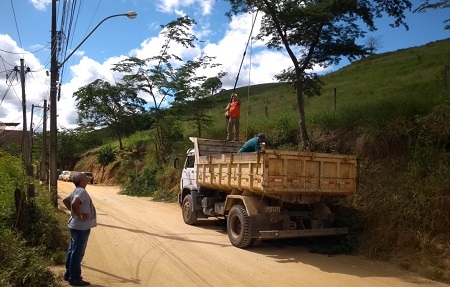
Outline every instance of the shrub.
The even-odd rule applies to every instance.
[[[30,286],[39,287],[55,286],[55,275],[48,269],[48,264],[41,255],[44,253],[44,247],[39,247],[31,248],[27,247],[26,240],[22,238],[20,234],[6,229],[7,230],[0,229],[0,285],[6,287],[26,287]]]
[[[50,192],[44,188],[38,188],[34,200],[21,201],[22,216],[17,216],[14,193],[16,189],[25,190],[27,180],[21,160],[9,155],[1,154],[0,161],[0,286],[38,286],[55,286],[55,278],[53,274],[48,268],[49,262],[62,263],[64,259],[64,251],[69,238],[62,229],[67,218],[63,216],[53,207]]]
[[[131,173],[129,175],[129,179],[128,183],[123,184],[121,188],[120,194],[123,194],[135,196],[152,196],[157,189],[158,191],[159,185],[156,176],[159,168],[155,166],[146,166],[138,175]]]

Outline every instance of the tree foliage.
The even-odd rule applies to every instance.
[[[450,0],[440,0],[432,3],[431,4],[429,0],[423,0],[424,3],[414,10],[414,12],[425,12],[426,10],[433,9],[441,9],[450,8]],[[450,18],[442,22],[445,24],[444,29],[449,30],[450,30]]]
[[[196,127],[198,137],[201,137],[202,129],[211,122],[211,117],[205,112],[214,105],[209,96],[209,90],[213,88],[215,89],[222,85],[220,78],[224,77],[227,73],[223,72],[219,73],[217,77],[209,78],[205,76],[198,76],[198,70],[218,66],[218,64],[211,63],[214,58],[202,55],[198,59],[188,61],[176,70],[173,84],[176,91],[173,106],[174,110],[186,120],[192,122]],[[212,83],[216,83],[214,87],[210,86]],[[209,85],[205,83],[210,79]]]
[[[97,161],[102,167],[106,167],[109,164],[115,161],[116,159],[115,151],[113,147],[109,145],[108,145],[101,148],[100,149],[97,155]]]
[[[374,55],[376,51],[380,49],[382,47],[381,38],[383,37],[379,36],[369,36],[366,40],[365,42],[367,51],[369,55]]]
[[[307,148],[310,144],[305,122],[304,95],[309,87],[317,89],[317,85],[311,83],[316,77],[311,72],[315,66],[326,67],[340,63],[341,57],[346,57],[350,60],[354,60],[367,54],[367,49],[362,45],[357,43],[358,38],[363,38],[366,32],[361,26],[363,23],[370,32],[376,30],[374,20],[386,15],[395,19],[391,26],[396,27],[403,25],[407,28],[405,21],[404,11],[412,6],[409,0],[381,0],[375,1],[359,0],[279,0],[275,1],[265,0],[227,0],[231,5],[231,10],[226,14],[230,17],[235,14],[258,11],[263,13],[260,31],[256,38],[265,41],[268,48],[284,49],[291,59],[293,66],[283,70],[278,79],[289,80],[295,85],[299,117],[299,123],[303,148]]]
[[[116,160],[116,156],[115,151],[113,147],[109,145],[108,145],[101,148],[100,149],[97,155],[97,162],[102,166],[103,174],[104,176],[105,172],[105,167]]]
[[[117,135],[121,151],[123,149],[122,138],[127,134],[133,115],[143,112],[146,101],[141,98],[137,95],[136,91],[125,84],[121,84],[111,85],[110,83],[100,79],[98,79],[93,82],[80,88],[74,95],[77,101],[78,119],[78,123],[83,123],[88,126],[97,127],[109,127]]]
[[[213,95],[222,88],[222,82],[220,79],[226,75],[226,74],[223,73],[216,77],[211,77],[206,79],[204,83],[202,84],[202,88],[203,88],[210,91],[210,95]]]
[[[78,134],[73,130],[68,129],[64,129],[58,132],[57,141],[58,141],[57,146],[58,150],[57,155],[57,162],[59,167],[63,169],[70,169],[75,163],[76,159],[76,155],[79,150],[78,148],[80,140]]]
[[[171,53],[173,45],[177,45],[186,48],[194,48],[195,44],[198,39],[192,33],[192,27],[197,23],[188,17],[184,16],[161,26],[162,30],[161,35],[165,36],[165,41],[157,55],[147,59],[141,59],[133,57],[124,60],[115,65],[114,70],[124,74],[123,80],[126,85],[133,88],[136,93],[144,93],[148,95],[152,98],[152,106],[150,110],[154,123],[156,155],[158,163],[166,163],[168,154],[162,152],[166,150],[165,141],[167,131],[163,127],[165,119],[170,113],[166,110],[162,109],[162,103],[177,101],[180,107],[184,104],[187,99],[191,100],[196,97],[204,98],[205,94],[202,85],[207,78],[198,74],[198,69],[208,67],[213,67],[216,65],[211,63],[212,58],[203,55],[195,60],[186,61],[178,55]]]

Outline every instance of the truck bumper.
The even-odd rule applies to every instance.
[[[302,237],[328,236],[334,236],[343,235],[348,233],[348,228],[325,228],[321,229],[315,229],[293,230],[279,230],[259,231],[259,235],[261,239],[289,238]]]

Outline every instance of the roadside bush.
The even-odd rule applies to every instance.
[[[65,253],[70,234],[66,230],[66,223],[68,218],[66,214],[57,212],[53,206],[50,193],[45,188],[40,188],[37,193],[34,204],[28,205],[27,216],[27,221],[26,231],[24,237],[29,246],[41,246],[46,250],[42,255],[55,264],[63,264],[65,261]]]
[[[122,185],[121,188],[120,194],[135,196],[152,196],[156,190],[158,190],[159,186],[158,182],[156,178],[158,171],[161,168],[154,166],[146,166],[136,177],[136,174],[130,173],[128,182]]]
[[[55,286],[55,278],[53,274],[48,268],[49,263],[64,263],[64,253],[68,239],[66,234],[63,230],[67,217],[58,212],[53,206],[51,199],[50,192],[44,188],[38,188],[34,200],[21,200],[21,216],[17,215],[15,204],[15,188],[22,190],[23,197],[27,181],[21,159],[5,154],[1,154],[0,161],[0,286],[12,287],[31,286]]]
[[[10,230],[6,230],[0,229],[0,286],[7,287],[27,287],[31,286],[36,287],[41,287],[56,286],[54,274],[48,269],[48,264],[41,255],[44,251],[42,247],[38,248],[31,248],[27,247],[26,241],[17,233]]]
[[[0,151],[0,228],[15,228],[16,222],[14,196],[14,190],[17,188],[24,190],[26,183],[26,177],[24,173],[24,168],[21,160],[2,151]]]

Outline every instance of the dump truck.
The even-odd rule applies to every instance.
[[[357,191],[357,158],[353,155],[347,155],[294,151],[270,150],[262,146],[261,152],[237,153],[243,143],[239,142],[205,139],[192,137],[193,148],[188,149],[182,172],[178,202],[182,210],[182,216],[185,223],[191,225],[198,223],[199,219],[213,217],[226,219],[228,236],[232,245],[241,248],[259,245],[262,241],[268,239],[343,235],[348,233],[348,227],[335,227],[335,216],[330,209],[330,204]]]

